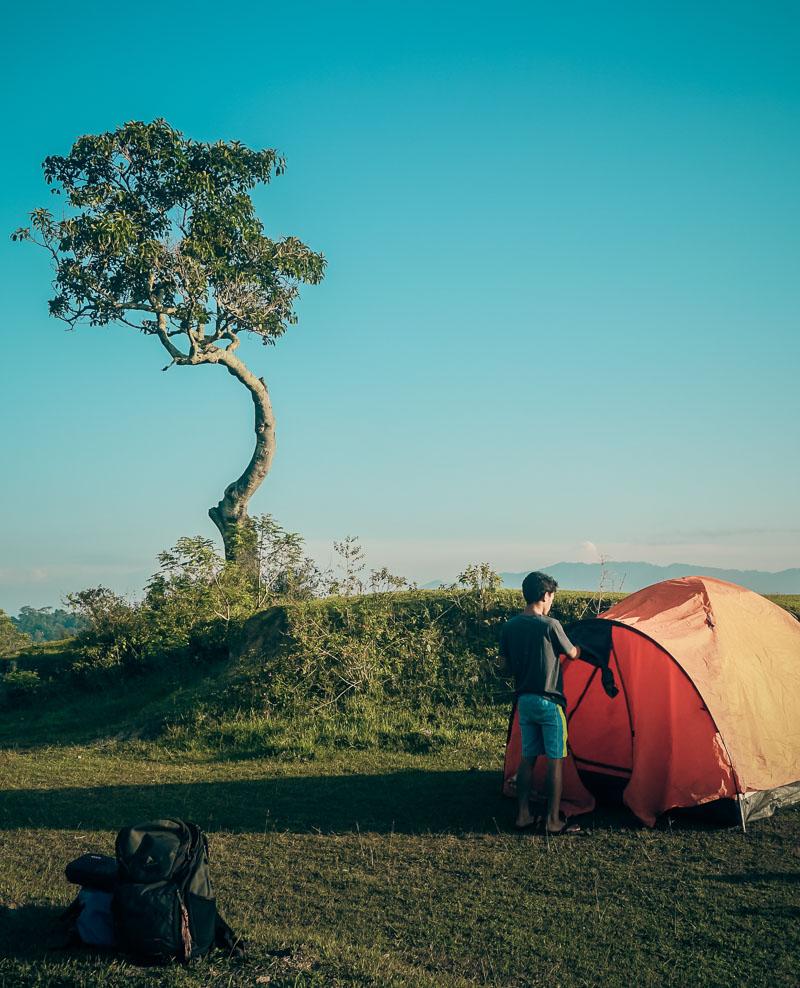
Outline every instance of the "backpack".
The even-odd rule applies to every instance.
[[[147,961],[178,960],[185,963],[208,952],[215,942],[215,930],[218,925],[216,904],[209,873],[208,846],[206,837],[196,825],[176,819],[164,819],[122,828],[116,839],[117,878],[112,897],[111,906],[118,947]]]

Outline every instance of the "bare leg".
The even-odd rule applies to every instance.
[[[562,830],[562,822],[560,818],[560,807],[562,788],[562,778],[563,760],[547,758],[547,807],[548,811],[547,828],[552,831]]]
[[[530,812],[529,802],[532,776],[535,759],[531,761],[522,757],[517,774],[517,804],[518,802],[516,827],[525,827],[534,822],[534,818]]]
[[[582,834],[581,826],[572,824],[560,817],[560,808],[562,789],[563,759],[548,759],[547,782],[548,812],[546,827],[547,832],[554,834],[562,833],[571,834]]]

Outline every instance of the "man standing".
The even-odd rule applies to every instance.
[[[563,654],[570,658],[579,658],[580,648],[571,644],[558,620],[548,617],[558,584],[556,580],[542,572],[532,572],[523,580],[522,591],[526,604],[525,611],[507,621],[502,630],[500,644],[501,672],[514,678],[519,724],[522,741],[522,757],[517,775],[517,829],[528,829],[538,821],[530,812],[529,800],[533,767],[538,755],[544,754],[547,760],[547,816],[544,830],[550,835],[582,833],[579,826],[569,824],[560,814],[563,760],[567,754],[566,700],[563,692],[562,673],[559,656]]]

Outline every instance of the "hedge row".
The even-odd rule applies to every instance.
[[[233,676],[225,691],[225,704],[247,709],[282,710],[346,704],[357,697],[412,703],[418,706],[445,704],[461,706],[508,700],[509,688],[495,671],[500,625],[524,605],[520,591],[503,590],[481,594],[474,591],[415,591],[350,598],[341,597],[290,603],[253,616],[232,643]],[[586,592],[559,592],[551,614],[566,623],[597,612],[597,596]],[[603,609],[624,595],[605,595]]]
[[[494,702],[507,703],[509,685],[494,672],[500,625],[524,605],[520,591],[440,590],[374,594],[361,597],[336,597],[286,603],[257,614],[225,636],[221,623],[195,628],[186,647],[179,652],[154,654],[145,665],[124,666],[96,660],[91,643],[84,647],[81,638],[34,647],[28,655],[20,655],[0,682],[0,704],[16,703],[39,694],[42,686],[56,691],[61,683],[72,682],[80,689],[117,688],[132,674],[180,665],[191,679],[193,666],[203,665],[218,681],[201,703],[210,713],[234,710],[263,712],[345,707],[354,699],[429,707],[434,705],[471,706]],[[606,594],[601,601],[591,592],[558,591],[552,613],[565,624],[605,609],[625,594]],[[800,619],[800,595],[771,597]],[[226,667],[218,665],[230,649],[231,662]]]

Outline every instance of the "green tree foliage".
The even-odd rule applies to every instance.
[[[111,132],[78,138],[67,156],[49,156],[42,167],[52,192],[64,196],[66,209],[62,219],[45,207],[32,211],[30,225],[16,230],[12,239],[34,241],[49,252],[55,269],[50,313],[73,327],[83,320],[92,325],[124,324],[158,341],[170,356],[170,366],[221,365],[251,392],[255,408],[256,451],[241,476],[226,488],[222,501],[208,512],[222,534],[228,558],[233,556],[237,531],[247,524],[247,503],[268,472],[274,451],[274,418],[265,381],[251,372],[236,353],[245,332],[270,345],[296,320],[294,309],[300,283],[318,283],[324,275],[325,259],[294,237],[269,238],[255,213],[250,190],[284,172],[285,160],[275,149],[252,150],[237,142],[204,143],[187,139],[161,118],[151,123],[131,122]]]
[[[502,577],[487,563],[483,562],[469,565],[459,576],[455,586],[464,587],[473,594],[481,610],[486,608],[489,596],[502,587]]]
[[[0,658],[9,658],[15,655],[31,641],[30,637],[18,629],[12,620],[4,611],[0,610]]]
[[[17,617],[12,619],[18,630],[30,636],[33,641],[56,641],[75,636],[81,631],[88,627],[88,622],[80,616],[64,609],[51,607],[35,608],[23,605]]]
[[[131,122],[112,132],[78,138],[68,156],[49,155],[42,168],[53,192],[64,195],[74,214],[59,220],[45,207],[33,211],[31,227],[17,229],[14,238],[35,240],[51,253],[55,266],[55,294],[49,305],[51,313],[72,325],[84,319],[96,326],[125,321],[150,336],[183,337],[191,353],[175,359],[202,362],[210,346],[224,340],[234,343],[240,331],[252,332],[270,344],[296,319],[293,309],[299,282],[319,282],[324,272],[324,259],[293,237],[270,240],[257,219],[249,192],[257,183],[267,183],[285,170],[285,160],[276,150],[250,150],[238,142],[203,143],[187,139],[161,118],[151,123]]]
[[[193,631],[201,626],[220,622],[225,630],[231,621],[245,617],[253,611],[255,592],[250,571],[235,562],[227,562],[219,555],[213,542],[201,536],[180,538],[172,548],[159,554],[159,571],[148,581],[145,597],[140,609],[143,619],[154,629],[159,629],[162,636],[177,643],[187,643]]]
[[[98,586],[67,595],[65,600],[84,623],[88,631],[103,632],[113,629],[123,623],[133,608],[125,598],[106,587]]]
[[[369,584],[369,590],[373,593],[392,592],[411,588],[409,581],[404,577],[392,574],[386,566],[379,569],[373,569],[370,571]]]
[[[271,514],[261,514],[253,519],[253,524],[243,531],[239,537],[247,542],[246,552],[255,562],[255,590],[254,611],[277,599],[305,599],[325,593],[327,587],[326,574],[322,573],[311,558],[306,555],[304,538],[298,533],[289,532],[278,523]]]
[[[328,587],[330,593],[348,596],[363,593],[365,588],[361,574],[365,568],[364,551],[357,536],[347,536],[341,541],[332,543],[334,550],[338,558],[337,565],[337,573],[331,576]]]
[[[138,607],[106,587],[100,586],[67,595],[65,599],[69,606],[87,622],[88,628],[77,637],[74,648],[75,661],[71,664],[73,672],[79,677],[92,676],[121,668],[129,670],[144,666],[153,656],[152,637],[146,623],[142,620]]]
[[[255,516],[237,537],[245,542],[242,553],[248,564],[222,557],[211,540],[198,536],[180,538],[173,547],[159,554],[159,570],[149,579],[143,599],[137,604],[104,587],[90,588],[66,597],[69,605],[86,625],[73,646],[73,671],[83,677],[120,669],[131,672],[160,663],[186,658],[211,659],[227,654],[227,642],[231,632],[252,614],[281,600],[304,600],[326,591],[325,578],[305,554],[303,539],[295,533],[288,532],[269,515]]]
[[[251,518],[251,523],[238,533],[239,547],[238,558],[247,558],[247,565],[225,559],[219,555],[212,541],[200,536],[180,538],[172,549],[162,552],[158,557],[160,569],[148,583],[144,605],[162,618],[166,617],[173,624],[189,628],[203,621],[221,620],[226,624],[250,615],[279,599],[304,599],[320,593],[324,585],[323,575],[304,551],[304,541],[299,534],[288,532],[268,513]]]
[[[477,593],[485,593],[497,590],[502,587],[502,577],[486,562],[468,565],[463,572],[458,576],[457,585],[472,590]]]

